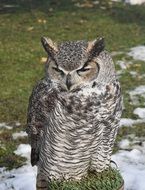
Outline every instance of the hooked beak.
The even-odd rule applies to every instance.
[[[71,75],[69,73],[66,77],[66,85],[68,89],[69,91],[72,85],[71,80]]]

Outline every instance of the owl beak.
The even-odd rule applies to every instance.
[[[71,75],[69,73],[66,77],[66,85],[68,89],[69,91],[72,85],[71,80]]]

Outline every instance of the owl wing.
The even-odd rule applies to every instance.
[[[116,137],[120,119],[122,112],[122,101],[121,90],[119,82],[116,80],[117,81],[112,81],[112,82],[106,85],[106,90],[100,95],[99,99],[101,100],[101,104],[100,108],[98,112],[99,128],[100,131],[102,128],[102,132],[100,136],[99,144],[97,150],[97,155],[95,152],[94,157],[95,159],[93,160],[96,160],[95,167],[96,168],[98,172],[102,171],[110,165],[110,161],[113,147],[114,146],[114,142]]]
[[[39,154],[40,150],[41,140],[43,136],[44,130],[44,124],[46,120],[46,116],[45,112],[47,111],[46,108],[49,107],[49,102],[46,102],[47,99],[49,99],[50,81],[45,79],[40,80],[33,89],[32,93],[29,99],[29,102],[27,116],[27,124],[26,131],[28,134],[29,141],[31,146],[31,162],[32,166],[36,165],[39,159]],[[48,98],[45,98],[46,97]]]
[[[118,120],[119,122],[122,112],[122,100],[121,89],[120,84],[118,80],[115,80],[115,81],[111,83],[112,84],[106,86],[106,92],[105,94],[103,103],[105,104],[107,109],[112,117],[112,119]],[[108,119],[110,119],[109,117]]]
[[[106,91],[102,101],[100,113],[101,121],[100,123],[104,126],[103,136],[105,136],[102,138],[106,139],[106,145],[104,142],[104,147],[107,146],[106,151],[107,149],[107,147],[111,150],[108,150],[111,153],[114,143],[116,137],[120,119],[122,114],[122,99],[120,83],[119,83],[117,79],[116,81],[114,81],[110,84],[106,85]],[[107,141],[108,138],[108,143]]]
[[[103,96],[101,103],[101,109],[99,110],[100,118],[101,118],[100,121],[103,125],[107,126],[109,131],[115,129],[116,133],[115,131],[114,138],[115,138],[119,124],[120,119],[122,114],[122,99],[120,83],[119,84],[118,80],[116,80],[107,85],[106,86],[105,94]]]

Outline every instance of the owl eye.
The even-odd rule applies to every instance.
[[[51,68],[58,72],[62,75],[64,75],[64,72],[57,67],[53,67]]]
[[[78,70],[77,71],[78,74],[80,75],[81,72],[85,72],[90,70],[90,68],[86,68],[84,67]]]

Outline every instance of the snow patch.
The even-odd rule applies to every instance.
[[[30,165],[30,160],[29,162],[30,156],[30,152],[31,148],[30,145],[26,144],[20,144],[15,152],[15,154],[17,154],[25,157],[28,159],[28,163],[25,165],[17,169],[14,169],[10,171],[6,171],[5,168],[1,168],[0,171],[0,190],[36,190],[35,183],[36,185],[36,180],[37,168]]]
[[[122,2],[122,0],[110,0],[113,2]]]
[[[131,48],[131,51],[127,54],[130,56],[131,56],[136,60],[138,60],[145,61],[145,46],[138,46]]]
[[[15,133],[12,135],[13,139],[16,139],[20,137],[26,137],[27,135],[27,133],[23,131],[22,131],[18,133]]]
[[[145,108],[136,108],[133,113],[137,115],[142,119],[145,119]]]
[[[121,149],[125,149],[129,148],[130,142],[128,139],[124,139],[120,141],[119,146]]]
[[[112,2],[123,2],[133,5],[140,5],[144,3],[145,3],[145,0],[112,0]]]
[[[121,118],[120,123],[120,127],[124,126],[129,127],[130,127],[135,124],[144,123],[145,123],[145,118],[143,119],[138,119],[136,120],[128,118]]]
[[[21,125],[21,123],[20,122],[16,122],[15,124],[17,127]]]
[[[134,96],[137,95],[143,95],[145,98],[145,85],[140,85],[142,86],[137,87],[132,91],[130,91],[130,95]]]
[[[141,148],[142,150],[141,146],[145,141],[145,137],[136,137],[134,134],[130,134],[126,136],[126,139],[124,139],[119,142],[119,146],[120,148],[125,150],[138,149],[138,150],[142,151]]]
[[[143,98],[145,98],[145,85],[142,85],[135,88],[135,89],[129,92],[130,97],[132,101],[133,105],[138,105],[139,103],[139,96]],[[145,106],[145,103],[144,104]]]
[[[135,77],[139,74],[135,71],[130,71],[129,73],[133,76],[131,77]]]
[[[125,189],[128,190],[143,190],[143,189],[145,186],[145,141],[141,147],[140,145],[140,150],[138,147],[138,149],[136,148],[130,151],[129,151],[122,150],[112,156],[112,160],[116,162],[119,167],[120,170],[122,175],[125,182]]]
[[[125,0],[125,2],[130,4],[133,5],[138,5],[136,4],[140,5],[144,3],[145,3],[145,0]]]
[[[134,124],[134,120],[133,119],[125,118],[121,118],[120,122],[120,126],[129,126],[129,127],[133,125]]]
[[[128,62],[126,61],[119,60],[115,63],[118,65],[119,65],[122,70],[125,70],[130,67],[128,66],[133,63],[129,61]]]
[[[29,160],[30,158],[30,153],[31,149],[30,145],[26,144],[20,144],[17,149],[18,150],[14,151],[15,154],[25,157]]]
[[[120,66],[121,69],[126,69],[126,66],[124,61],[117,61],[116,64]]]
[[[0,190],[36,190],[35,183],[36,185],[36,167],[32,168],[30,165],[26,165],[20,168],[11,170],[12,171],[6,171],[6,170],[1,174],[0,175]]]
[[[4,123],[0,123],[0,129],[4,128],[9,129],[9,130],[13,128],[14,127],[10,126],[3,122]]]

